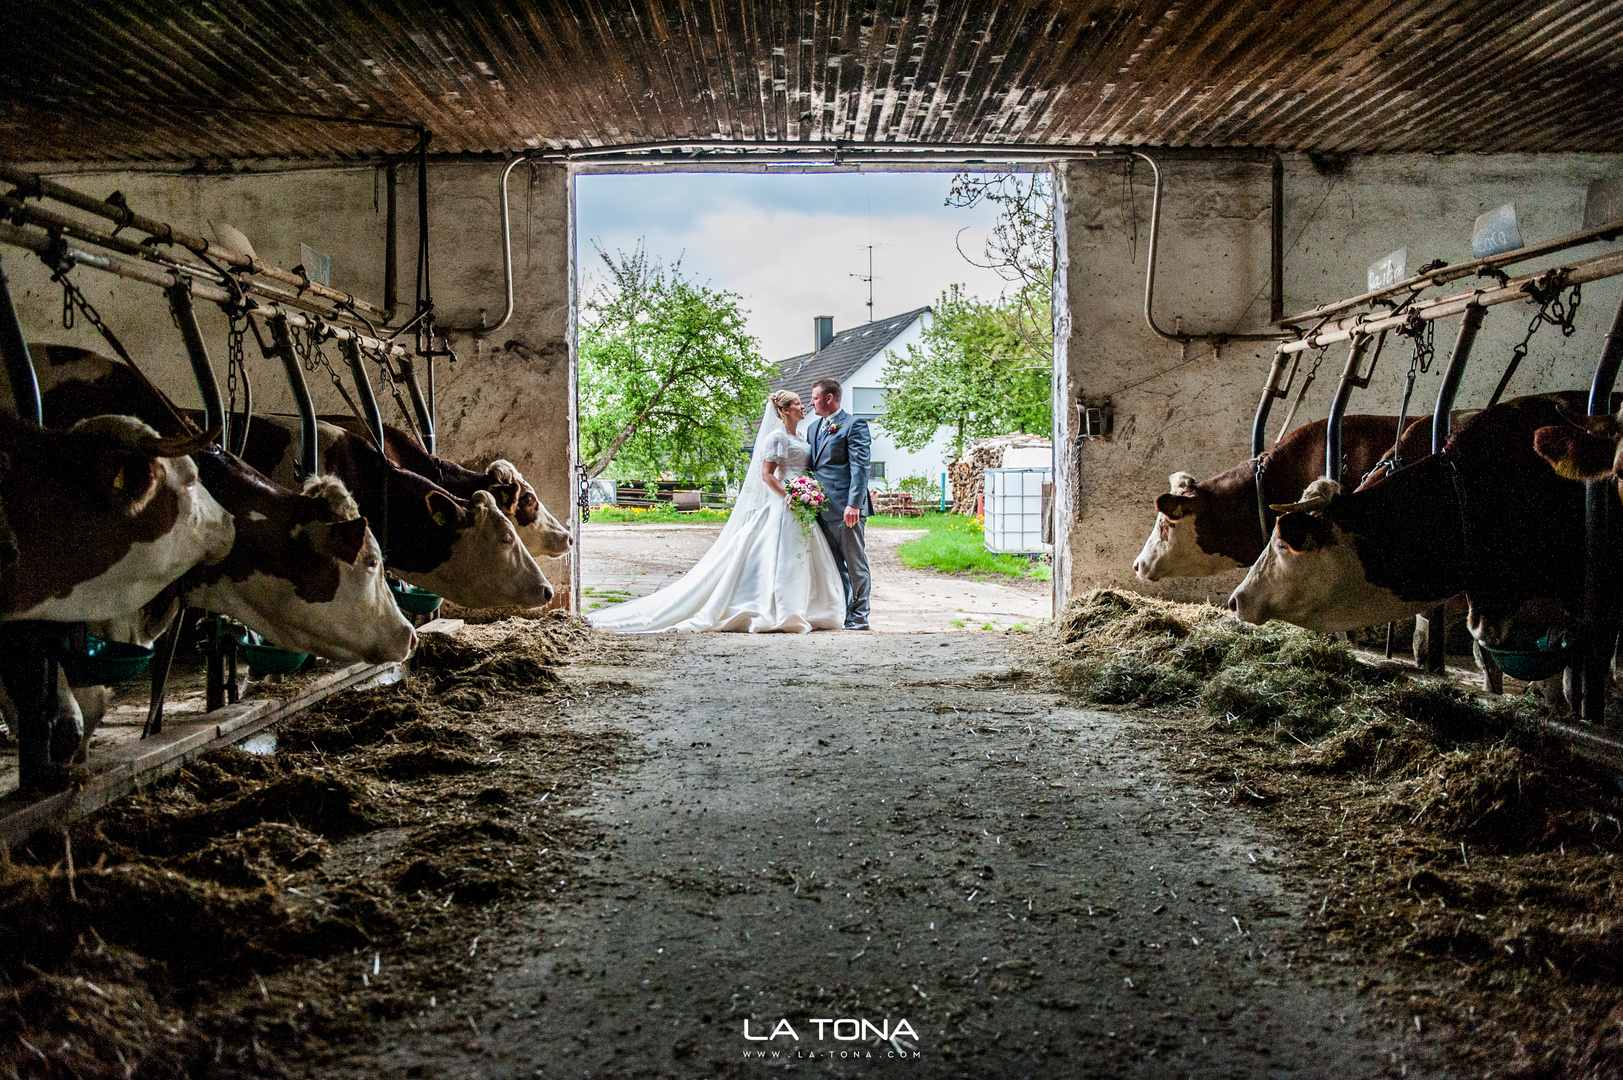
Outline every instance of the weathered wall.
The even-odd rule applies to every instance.
[[[571,511],[569,338],[572,269],[570,263],[570,177],[563,167],[539,166],[514,170],[509,197],[513,227],[515,311],[511,322],[484,343],[465,331],[450,334],[458,363],[437,362],[439,454],[478,465],[503,456],[517,464],[555,515],[567,521]],[[100,197],[119,189],[142,212],[208,237],[210,222],[230,223],[249,237],[261,258],[290,269],[298,264],[301,240],[332,256],[332,284],[377,304],[383,301],[387,194],[381,173],[367,168],[221,177],[127,173],[62,177],[64,183]],[[498,192],[501,163],[443,162],[429,167],[432,293],[442,324],[450,326],[478,326],[481,308],[494,323],[504,308]],[[188,362],[160,291],[82,267],[73,277],[148,374],[182,404],[201,407]],[[25,331],[31,341],[69,343],[108,352],[98,333],[82,321],[70,332],[60,326],[61,291],[35,256],[7,248],[2,256]],[[408,315],[413,303],[417,231],[416,170],[401,168],[397,193],[400,311]],[[294,411],[279,361],[262,359],[250,335],[246,343],[257,411]],[[226,319],[211,305],[198,305],[200,321],[224,391]],[[319,412],[348,411],[330,381],[308,379]],[[567,559],[544,562],[543,569],[563,597],[571,577]],[[386,420],[399,423],[397,411],[378,388]]]
[[[1056,389],[1071,410],[1080,399],[1108,395],[1114,408],[1114,437],[1096,442],[1055,441],[1062,486],[1057,522],[1069,522],[1069,549],[1055,560],[1060,599],[1102,585],[1125,587],[1181,599],[1223,600],[1242,574],[1145,584],[1134,579],[1130,567],[1154,520],[1153,500],[1177,469],[1207,477],[1250,457],[1250,426],[1273,347],[1168,343],[1149,332],[1141,315],[1152,190],[1149,167],[1139,162],[1131,181],[1120,164],[1074,163],[1061,168],[1061,276]],[[1593,178],[1623,174],[1623,158],[1583,155],[1401,156],[1352,158],[1338,174],[1324,174],[1303,156],[1286,158],[1284,307],[1289,314],[1364,291],[1367,265],[1406,244],[1410,270],[1432,259],[1469,260],[1471,223],[1484,211],[1514,200],[1524,243],[1551,239],[1580,229],[1586,186]],[[1156,292],[1157,324],[1190,332],[1261,330],[1268,319],[1269,167],[1265,162],[1171,160],[1166,162]],[[1617,279],[1585,285],[1577,333],[1567,339],[1545,328],[1506,394],[1586,388],[1621,291]],[[1524,304],[1490,308],[1457,400],[1460,409],[1484,405],[1533,312]],[[1350,412],[1396,413],[1412,349],[1407,340],[1390,340],[1369,391],[1355,391]],[[1326,354],[1319,378],[1296,418],[1297,424],[1325,417],[1348,347],[1337,344]],[[1458,319],[1436,324],[1437,364],[1419,380],[1411,412],[1429,413]],[[1594,245],[1525,266],[1529,269],[1611,250],[1611,245]],[[1276,402],[1269,437],[1273,437],[1287,406]]]

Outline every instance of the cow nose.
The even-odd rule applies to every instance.
[[[1142,577],[1143,573],[1142,568],[1142,561],[1139,559],[1135,559],[1132,568],[1135,575]]]
[[[554,590],[549,586],[543,585],[541,592],[542,598],[541,603],[545,604],[551,601],[554,595]]]
[[[1227,610],[1238,615],[1239,607],[1237,599],[1235,595],[1231,595],[1226,604]]]

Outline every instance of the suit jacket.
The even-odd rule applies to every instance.
[[[856,506],[864,518],[872,513],[868,474],[870,462],[871,438],[867,421],[854,417],[843,409],[829,417],[813,416],[807,432],[812,454],[812,473],[822,486],[829,500],[825,513],[841,516],[846,506]],[[831,435],[827,430],[831,423],[838,429]]]

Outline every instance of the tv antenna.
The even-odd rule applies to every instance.
[[[873,271],[873,252],[877,245],[869,244],[866,248],[868,255],[868,271],[866,275],[854,273],[847,275],[868,283],[868,298],[866,304],[868,311],[868,322],[872,323],[874,319],[874,294],[873,283],[875,279]]]

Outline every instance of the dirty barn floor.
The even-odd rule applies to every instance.
[[[480,974],[472,989],[408,1020],[383,1020],[379,1042],[318,1068],[322,1076],[537,1077],[737,1077],[788,1073],[936,1077],[1416,1076],[1430,1038],[1375,1018],[1345,978],[1311,979],[1279,940],[1306,903],[1282,884],[1279,853],[1245,816],[1176,779],[1163,763],[1177,748],[1132,718],[1071,708],[1021,668],[1034,666],[1031,636],[831,633],[805,637],[705,635],[620,639],[604,666],[567,667],[571,727],[626,730],[642,747],[642,759],[597,778],[585,813],[605,825],[611,839],[543,904],[505,910],[494,928],[470,915]],[[907,1023],[916,1039],[838,1041],[851,1030],[814,1019]],[[756,1036],[787,1019],[800,1039],[745,1040],[744,1020]]]

